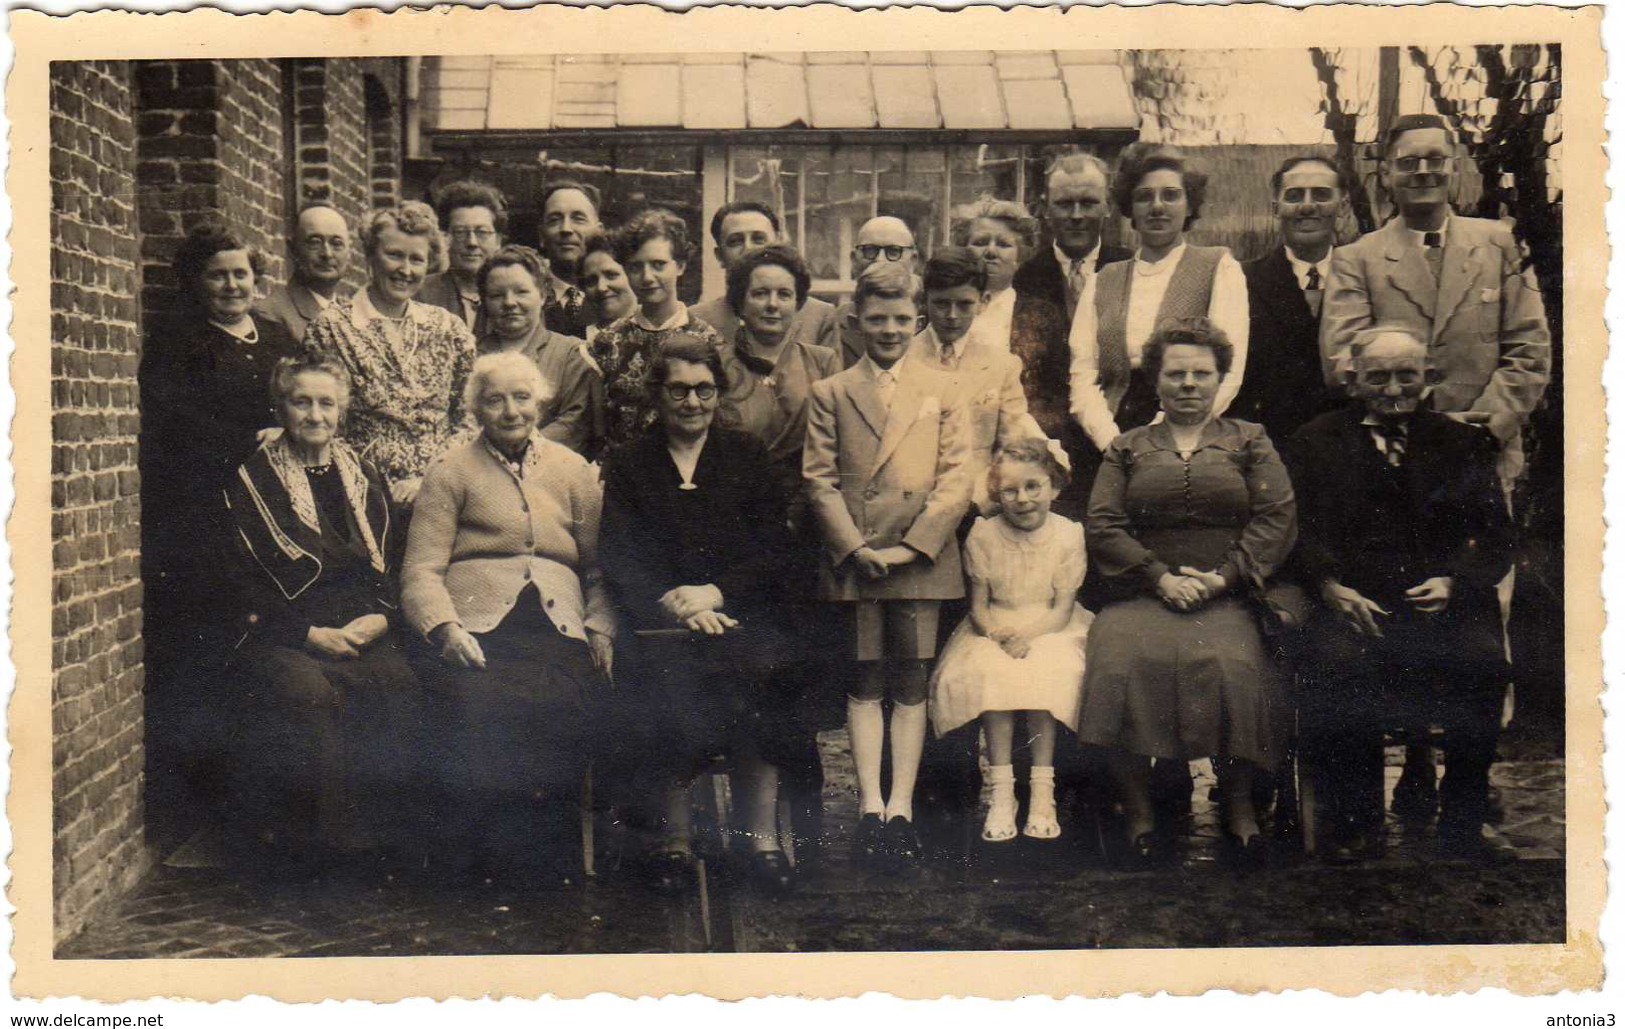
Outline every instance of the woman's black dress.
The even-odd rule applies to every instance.
[[[649,755],[657,755],[661,774],[686,775],[717,754],[753,751],[776,765],[795,736],[795,682],[781,671],[801,658],[792,636],[784,630],[784,604],[790,549],[785,500],[763,444],[743,432],[712,427],[701,451],[690,488],[686,488],[658,425],[613,456],[605,472],[605,499],[599,563],[625,621],[618,637],[617,678],[626,734],[647,773]],[[658,601],[675,586],[718,585],[724,597],[723,611],[741,623],[720,638],[693,633],[662,638],[638,637],[638,631],[680,629]]]

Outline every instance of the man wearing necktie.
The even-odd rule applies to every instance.
[[[1347,188],[1342,172],[1326,156],[1303,154],[1288,158],[1271,177],[1272,206],[1283,245],[1243,265],[1249,295],[1249,348],[1242,386],[1229,411],[1233,416],[1263,424],[1274,442],[1279,443],[1307,421],[1344,403],[1344,393],[1325,384],[1319,350],[1320,317],[1338,221],[1348,214]]]
[[[1433,408],[1460,420],[1486,424],[1500,444],[1499,475],[1508,489],[1523,468],[1522,428],[1544,392],[1550,374],[1551,342],[1541,295],[1509,227],[1497,221],[1453,215],[1449,202],[1458,157],[1453,133],[1436,115],[1408,115],[1396,120],[1387,137],[1382,173],[1398,205],[1400,215],[1381,229],[1332,253],[1321,326],[1321,349],[1327,385],[1337,385],[1337,365],[1345,360],[1354,334],[1379,323],[1405,326],[1426,343],[1441,380],[1433,395]]]
[[[1496,840],[1483,834],[1503,689],[1511,671],[1502,652],[1496,585],[1510,566],[1515,539],[1495,471],[1497,444],[1484,429],[1430,411],[1426,402],[1437,376],[1425,344],[1404,328],[1381,326],[1357,333],[1346,378],[1355,403],[1305,424],[1283,447],[1298,503],[1299,537],[1290,572],[1322,603],[1303,628],[1300,656],[1300,750],[1315,788],[1319,842],[1330,861],[1353,861],[1376,855],[1383,843],[1383,731],[1403,725],[1433,725],[1444,729],[1445,774],[1440,795],[1439,845],[1447,854],[1481,860],[1499,856]]]
[[[592,321],[578,280],[588,238],[604,230],[600,218],[600,193],[593,185],[567,180],[560,180],[545,184],[538,199],[541,212],[539,243],[549,263],[549,281],[544,284],[544,322],[550,331],[585,339],[587,327]]]
[[[1457,420],[1486,426],[1498,442],[1497,474],[1506,497],[1524,468],[1522,430],[1546,388],[1551,368],[1551,341],[1541,293],[1510,228],[1501,222],[1455,215],[1449,203],[1459,158],[1455,136],[1444,120],[1436,115],[1409,115],[1397,118],[1386,135],[1381,173],[1400,211],[1385,227],[1333,252],[1321,326],[1321,352],[1328,383],[1336,383],[1354,337],[1376,324],[1402,327],[1424,343],[1439,380],[1431,395],[1433,409]],[[1404,817],[1425,821],[1436,806],[1432,767],[1424,747],[1412,746],[1408,752],[1406,770],[1395,790],[1394,809]],[[1499,589],[1503,624],[1510,610],[1513,575],[1509,572]]]

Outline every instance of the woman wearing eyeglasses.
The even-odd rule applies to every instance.
[[[715,425],[720,400],[731,384],[720,353],[702,336],[680,331],[663,340],[651,356],[645,386],[658,420],[607,459],[604,478],[604,515],[598,563],[623,617],[616,661],[619,703],[626,705],[631,776],[642,795],[663,794],[663,833],[651,856],[652,877],[661,887],[682,887],[694,872],[687,790],[695,775],[718,754],[732,758],[742,815],[744,851],[753,882],[773,893],[792,887],[791,868],[779,844],[777,821],[778,767],[797,738],[792,710],[795,679],[783,673],[794,657],[793,637],[783,630],[789,544],[785,492],[771,472],[768,451],[753,435]]]
[[[436,210],[449,244],[447,270],[427,277],[417,298],[422,302],[440,307],[459,317],[480,338],[488,329],[488,319],[483,309],[477,278],[480,267],[502,247],[507,218],[506,205],[501,193],[488,185],[471,181],[458,181],[445,188],[437,201]]]
[[[1133,144],[1124,151],[1113,179],[1113,200],[1140,238],[1136,258],[1103,267],[1086,288],[1071,328],[1070,404],[1072,415],[1100,453],[1123,431],[1151,423],[1160,412],[1155,383],[1141,371],[1141,353],[1156,327],[1172,319],[1204,317],[1217,327],[1233,348],[1235,373],[1225,377],[1213,404],[1214,417],[1222,415],[1239,390],[1246,359],[1249,318],[1246,282],[1241,268],[1227,248],[1189,245],[1185,234],[1201,213],[1208,177],[1189,165],[1179,149],[1157,144]]]

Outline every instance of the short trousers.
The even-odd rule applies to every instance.
[[[854,627],[855,660],[862,662],[885,660],[928,660],[936,656],[940,600],[893,600],[862,600],[850,602]]]

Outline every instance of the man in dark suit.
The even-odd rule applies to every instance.
[[[1065,314],[1068,328],[1074,311],[1088,281],[1102,266],[1132,257],[1128,250],[1102,242],[1102,226],[1110,211],[1110,173],[1105,163],[1091,154],[1075,153],[1057,157],[1047,170],[1043,218],[1052,245],[1039,251],[1018,269],[1011,283],[1019,295],[1029,295],[1048,301]]]
[[[603,231],[600,214],[602,194],[592,184],[570,180],[555,180],[544,185],[539,198],[541,213],[539,241],[549,264],[549,281],[543,284],[545,327],[551,331],[584,339],[594,319],[579,284],[580,267],[585,257],[588,238]]]
[[[1342,172],[1327,158],[1311,154],[1288,157],[1271,178],[1272,210],[1278,222],[1283,245],[1242,266],[1248,286],[1250,323],[1249,347],[1242,385],[1228,415],[1263,424],[1273,441],[1280,442],[1313,417],[1344,405],[1344,394],[1325,385],[1318,343],[1321,309],[1338,219],[1348,211],[1347,191]]]
[[[1315,418],[1290,439],[1285,452],[1298,502],[1299,538],[1293,564],[1303,584],[1323,602],[1304,628],[1300,666],[1300,749],[1316,787],[1329,859],[1357,860],[1380,850],[1383,812],[1383,730],[1390,727],[1434,724],[1444,728],[1445,775],[1440,790],[1439,846],[1443,854],[1485,861],[1498,855],[1495,843],[1482,832],[1488,811],[1488,773],[1495,754],[1501,700],[1509,671],[1503,652],[1495,587],[1510,567],[1515,538],[1496,474],[1497,443],[1486,430],[1428,410],[1427,400],[1438,379],[1427,345],[1403,327],[1379,326],[1355,335],[1345,376],[1357,404]]]
[[[448,268],[426,278],[416,300],[445,309],[458,317],[480,338],[487,329],[477,282],[479,268],[501,248],[507,223],[507,207],[503,195],[492,186],[472,181],[457,181],[446,187],[437,199],[436,210],[447,239]]]
[[[287,283],[272,288],[267,297],[257,305],[258,312],[285,325],[296,340],[302,341],[306,328],[332,300],[341,295],[341,283],[352,253],[350,229],[341,213],[326,204],[313,204],[299,212],[291,247],[293,274]]]

